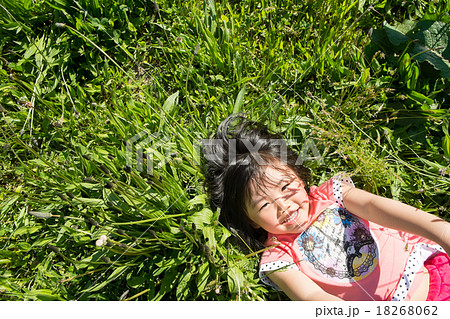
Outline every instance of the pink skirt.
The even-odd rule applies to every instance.
[[[429,273],[430,277],[430,284],[428,296],[426,301],[450,301],[450,260],[449,256],[443,253],[440,253],[427,260],[424,264]]]

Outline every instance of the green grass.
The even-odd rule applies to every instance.
[[[449,1],[284,1],[139,1],[117,0],[101,1],[22,1],[0,0],[0,220],[0,300],[285,300],[286,296],[266,289],[257,278],[258,255],[238,249],[236,237],[216,222],[218,212],[210,211],[203,188],[203,177],[198,158],[198,141],[209,136],[223,118],[234,112],[243,112],[298,141],[313,140],[324,161],[307,161],[317,185],[341,170],[351,173],[358,187],[405,202],[449,220],[450,159],[449,104],[450,86],[445,67],[449,57]],[[137,166],[135,147],[130,162],[126,142],[137,134],[158,137],[144,143],[146,154],[153,155],[153,174]],[[409,22],[434,21],[439,29],[440,43],[423,43],[430,56],[416,55],[418,33]],[[107,245],[95,246],[102,234],[108,237]],[[401,33],[410,37],[403,43]]]

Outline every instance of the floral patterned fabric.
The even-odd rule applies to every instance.
[[[358,281],[368,276],[377,267],[379,254],[377,246],[368,226],[358,218],[352,215],[344,209],[335,205],[332,205],[324,211],[308,229],[297,238],[300,254],[304,256],[305,262],[316,271],[319,275],[331,280],[346,283],[353,281]]]

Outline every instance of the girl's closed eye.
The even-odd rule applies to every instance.
[[[269,203],[267,202],[265,203],[261,206],[259,210],[261,210],[269,205]]]
[[[291,183],[289,183],[285,185],[280,189],[283,191],[285,191],[290,184]]]

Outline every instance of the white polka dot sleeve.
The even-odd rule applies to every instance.
[[[272,280],[271,281],[267,275],[274,271],[284,269],[298,269],[298,267],[292,262],[283,261],[279,260],[281,261],[276,261],[263,264],[261,266],[259,270],[259,276],[261,280],[263,283],[272,287],[276,290],[281,291],[281,290]]]
[[[345,209],[345,206],[343,202],[342,183],[343,182],[349,184],[353,187],[354,187],[353,181],[352,181],[350,177],[341,174],[334,177],[333,178],[333,194],[336,200],[336,204],[337,204]]]
[[[395,292],[393,293],[392,301],[401,301],[405,300],[413,281],[416,274],[423,266],[425,261],[433,254],[439,251],[442,252],[446,252],[438,245],[433,245],[422,243],[418,243],[414,248],[411,254],[408,259],[405,270]]]

